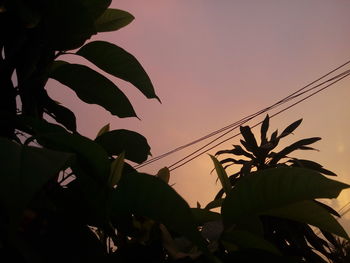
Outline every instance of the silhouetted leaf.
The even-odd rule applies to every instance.
[[[52,0],[47,2],[43,19],[44,23],[43,25],[46,30],[45,32],[48,38],[49,44],[54,50],[65,50],[74,49],[79,47],[96,32],[94,24],[94,19],[89,11],[84,6],[83,1],[77,0]]]
[[[221,198],[219,199],[215,199],[207,204],[205,207],[205,209],[210,210],[216,208],[221,207],[222,204],[224,200],[225,199]]]
[[[301,124],[302,120],[301,118],[300,120],[296,121],[291,124],[284,130],[283,131],[279,137],[279,139],[280,139],[289,135],[290,134]]]
[[[325,255],[328,255],[328,251],[325,248],[325,247],[329,247],[328,243],[324,240],[316,235],[309,225],[304,225],[304,233],[305,237],[310,244],[318,251],[319,251]]]
[[[245,140],[246,144],[246,145],[244,145],[247,149],[247,150],[249,149],[245,146],[247,145],[251,150],[249,151],[256,153],[258,148],[258,146],[254,135],[251,131],[251,130],[249,126],[240,126],[240,131]]]
[[[145,216],[163,224],[168,228],[185,236],[205,251],[206,247],[204,241],[196,228],[196,224],[191,210],[186,201],[171,188],[168,184],[156,177],[145,174],[137,173],[125,175],[123,176],[113,194],[112,205],[112,217],[118,217],[121,209],[129,212],[135,215]]]
[[[53,133],[48,133],[38,134],[36,137],[39,142],[46,147],[51,149],[68,152],[76,153],[78,162],[81,163],[81,167],[85,169],[85,174],[91,174],[95,175],[95,179],[99,180],[101,182],[107,182],[107,179],[110,173],[110,163],[106,151],[97,143],[85,137],[78,134],[72,134],[60,132],[60,133],[55,132]]]
[[[328,170],[323,168],[323,166],[313,161],[301,159],[290,159],[292,160],[287,161],[292,163],[292,166],[295,166],[307,168],[320,172],[320,173],[332,176],[336,176],[336,174]]]
[[[340,214],[331,207],[323,203],[316,200],[313,201],[322,207],[330,213],[340,218],[341,216]]]
[[[230,182],[226,172],[220,163],[214,156],[210,155],[211,158],[214,164],[218,177],[219,178],[223,188],[226,194],[229,193],[232,187],[231,183]]]
[[[77,51],[76,55],[77,54],[85,58],[103,70],[108,73],[131,83],[137,88],[148,98],[155,98],[159,100],[154,91],[152,83],[147,74],[141,65],[134,56],[129,53],[123,49],[113,44],[107,42],[101,41],[95,41],[87,44]]]
[[[241,140],[240,141],[240,142],[244,147],[247,151],[254,153],[254,150],[251,145],[246,142],[247,141]],[[253,157],[254,159],[256,158],[254,157]]]
[[[311,200],[317,198],[336,198],[342,190],[349,187],[349,185],[329,179],[318,173],[312,170],[301,168],[296,168],[284,167],[282,168],[273,168],[253,173],[248,176],[241,178],[227,196],[222,206],[222,214],[224,223],[227,227],[252,215],[263,214],[276,208],[284,207],[290,204],[307,200]]]
[[[34,147],[20,145],[4,138],[0,138],[0,160],[1,158],[0,167],[1,171],[0,180],[0,202],[2,207],[6,209],[9,214],[13,216],[12,220],[17,220],[20,215],[21,210],[28,204],[36,193],[52,178],[58,175],[59,170],[66,168],[67,161],[73,157],[72,154]]]
[[[306,146],[302,146],[298,149],[303,150],[307,150],[320,151],[318,149],[311,147]]]
[[[105,32],[114,31],[119,29],[127,25],[133,21],[134,20],[134,16],[127,12],[122,10],[109,8],[105,10],[103,14],[95,21],[95,26],[97,31],[100,32]]]
[[[223,150],[219,151],[214,155],[228,154],[232,154],[240,156],[242,155],[252,159],[254,159],[254,156],[251,154],[247,152],[239,145],[233,145],[234,148],[230,150]]]
[[[145,137],[135,132],[127,130],[122,129],[120,130],[113,130],[105,133],[96,138],[95,141],[99,144],[106,150],[109,155],[117,155],[124,151],[125,151],[125,158],[132,161],[137,163],[141,163],[145,161],[150,153],[150,148]]]
[[[53,118],[59,123],[65,126],[68,130],[72,131],[76,131],[76,120],[75,116],[73,112],[67,108],[61,105],[49,98],[48,99],[45,104],[46,104],[45,107],[44,111]]]
[[[248,175],[251,171],[253,163],[252,161],[248,161],[250,162],[246,162],[242,167],[240,171],[240,174],[243,175]]]
[[[278,134],[278,130],[277,130],[272,133],[270,138],[270,142],[274,142],[277,138]]]
[[[210,211],[207,209],[195,208],[191,208],[195,221],[198,224],[196,225],[201,225],[208,222],[212,221],[216,221],[221,219],[221,215],[218,213]]]
[[[81,1],[84,6],[90,15],[95,19],[100,17],[108,7],[111,4],[112,0],[83,0],[85,1]]]
[[[276,254],[281,255],[280,251],[271,243],[265,239],[259,236],[247,231],[241,230],[233,230],[229,231],[224,231],[221,240],[225,244],[226,242],[235,244],[238,248],[244,249],[251,248],[263,250]]]
[[[268,141],[267,137],[267,133],[269,126],[269,115],[267,115],[262,123],[261,128],[261,144],[260,144],[261,146],[266,144]]]
[[[287,155],[296,150],[300,149],[306,145],[312,144],[322,139],[318,137],[313,137],[311,138],[303,139],[298,141],[294,143],[289,146],[285,147],[284,149],[277,153],[276,154],[270,162],[270,164],[276,164],[279,160],[283,158]]]
[[[17,116],[15,121],[16,123],[16,128],[17,128],[29,134],[34,135],[40,134],[43,133],[67,133],[67,131],[61,126],[51,123],[50,123],[43,119],[39,119],[21,115]]]
[[[170,178],[170,171],[168,167],[163,167],[165,168],[160,169],[157,174],[156,176],[165,182],[168,183]]]
[[[100,105],[113,114],[119,117],[134,117],[136,114],[131,104],[122,91],[120,91],[116,85],[108,79],[102,75],[86,66],[82,65],[65,63],[65,64],[58,67],[52,71],[50,77],[58,81],[72,89],[80,99],[87,103]]]
[[[348,238],[348,236],[343,228],[337,220],[331,215],[322,207],[315,203],[311,200],[306,200],[297,202],[274,208],[261,213],[266,215],[270,215],[294,220],[303,223],[309,224],[338,235],[345,238]]]
[[[232,158],[227,158],[222,160],[221,159],[220,164],[224,165],[223,164],[227,163],[240,164],[244,164],[250,161],[239,159],[241,160],[237,160]]]

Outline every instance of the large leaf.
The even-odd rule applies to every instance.
[[[320,198],[336,198],[342,190],[349,187],[349,185],[333,180],[329,179],[318,173],[312,170],[301,168],[282,167],[269,169],[253,173],[250,175],[242,178],[231,191],[223,202],[222,209],[222,213],[224,224],[228,226],[240,221],[249,216],[263,213],[270,210],[275,209],[298,202]]]
[[[0,138],[0,167],[1,171],[0,180],[0,200],[1,206],[5,208],[14,217],[19,216],[20,210],[24,208],[30,201],[35,194],[52,178],[57,175],[60,170],[66,168],[66,164],[73,155],[68,153],[60,152],[34,147],[20,145],[3,138]]]
[[[132,117],[137,115],[128,99],[120,89],[111,81],[99,73],[83,65],[65,63],[55,68],[51,73],[50,77],[58,81],[72,89],[80,99],[87,103],[100,105],[113,114],[119,117]]]
[[[154,89],[150,79],[145,71],[141,65],[134,56],[129,53],[123,49],[115,45],[108,42],[100,41],[95,41],[87,44],[77,51],[79,52],[75,53],[82,56],[106,72],[131,83],[136,87],[148,98],[156,98],[159,100],[154,91]]]
[[[123,175],[116,189],[113,193],[112,213],[112,218],[120,216],[120,211],[123,210],[136,215],[145,216],[164,224],[168,228],[185,236],[198,245],[201,249],[206,250],[205,243],[196,228],[196,223],[190,208],[184,199],[172,188],[162,180],[156,177],[145,174],[137,173]]]
[[[335,176],[337,175],[331,171],[328,170],[323,168],[323,166],[313,161],[301,159],[292,159],[287,162],[293,163],[291,164],[293,165],[291,166],[302,167],[314,170],[326,175]]]
[[[122,10],[108,8],[110,9],[105,10],[103,14],[95,21],[95,26],[97,31],[100,32],[105,32],[114,31],[119,29],[127,25],[133,21],[134,20],[134,16],[127,12]]]
[[[274,216],[284,218],[290,219],[315,226],[325,231],[330,232],[337,235],[345,238],[349,238],[345,231],[340,224],[327,210],[320,206],[316,203],[310,200],[306,200],[290,204],[262,212],[261,214]]]
[[[218,213],[210,211],[206,209],[196,208],[191,208],[194,218],[198,225],[201,225],[208,222],[213,221],[221,220],[221,215]]]
[[[82,168],[84,169],[85,173],[94,175],[95,178],[101,182],[106,182],[108,178],[110,171],[110,162],[108,156],[106,152],[100,145],[86,137],[82,136],[78,134],[72,134],[60,132],[61,133],[48,133],[38,134],[36,137],[39,142],[46,147],[51,149],[69,152],[76,153],[78,162],[80,163]]]
[[[51,98],[47,97],[45,104],[45,107],[44,111],[53,118],[59,123],[63,125],[68,129],[72,131],[76,131],[76,118],[73,112],[67,108],[52,100]]]
[[[86,9],[89,15],[90,15],[95,19],[101,16],[108,7],[111,4],[112,0],[83,0],[82,3]]]
[[[83,2],[87,1],[73,0],[52,0],[45,2],[43,25],[48,38],[49,44],[54,50],[63,50],[74,49],[79,47],[96,32],[94,23],[94,19],[90,11],[84,7]]]
[[[135,132],[127,130],[121,129],[119,130],[115,130],[103,133],[94,140],[99,144],[106,150],[108,154],[113,155],[118,155],[124,151],[125,153],[125,158],[132,161],[137,163],[141,163],[145,161],[150,153],[150,147],[147,142],[146,138],[139,134]]]
[[[211,158],[214,164],[215,168],[216,171],[219,179],[226,194],[228,194],[230,191],[232,187],[232,186],[229,179],[227,174],[225,170],[221,164],[214,156],[210,155]]]
[[[242,249],[246,249],[250,248],[263,250],[276,254],[281,255],[280,251],[271,243],[265,239],[259,236],[247,231],[241,230],[233,230],[229,231],[225,231],[222,236],[221,241],[225,244],[229,251],[231,246],[227,244],[233,244]]]

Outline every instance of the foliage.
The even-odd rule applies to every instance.
[[[87,41],[99,32],[115,31],[129,24],[135,18],[126,11],[108,8],[110,0],[36,0],[28,1],[16,0],[11,1],[1,1],[0,27],[0,82],[1,88],[0,115],[1,172],[0,217],[0,259],[11,258],[20,262],[57,262],[90,261],[103,262],[118,257],[128,261],[136,253],[128,254],[131,248],[137,253],[142,250],[164,256],[160,227],[165,231],[172,231],[185,236],[208,255],[204,240],[197,230],[194,217],[188,204],[165,182],[166,178],[137,173],[127,161],[143,163],[151,152],[146,138],[136,132],[125,130],[110,130],[109,125],[103,127],[94,141],[78,134],[75,116],[73,112],[49,96],[46,85],[49,79],[53,79],[73,90],[82,101],[101,106],[117,117],[137,117],[126,95],[107,77],[99,72],[103,71],[132,84],[147,98],[158,98],[148,75],[134,56],[115,44],[102,41]],[[90,61],[94,66],[67,63],[63,58],[68,55],[78,56]],[[158,233],[151,241],[147,237],[152,232]],[[48,115],[53,119],[54,123],[47,122]],[[178,213],[176,218],[172,216],[172,212]]]
[[[150,153],[150,147],[143,135],[127,130],[110,130],[109,125],[102,127],[95,139],[87,138],[78,132],[74,113],[48,95],[47,81],[53,79],[73,90],[82,101],[99,105],[117,117],[137,117],[128,97],[101,71],[129,82],[147,98],[159,99],[146,72],[134,56],[115,44],[88,40],[100,32],[115,31],[129,24],[135,18],[126,11],[108,8],[112,0],[12,0],[0,2],[0,145],[1,167],[0,181],[0,260],[10,259],[17,262],[203,262],[255,262],[262,259],[271,262],[298,262],[304,258],[317,263],[319,259],[306,244],[306,240],[319,252],[328,247],[328,243],[315,235],[309,224],[320,228],[329,240],[333,237],[330,233],[347,238],[347,234],[329,213],[336,214],[331,208],[315,201],[314,198],[335,198],[347,185],[325,178],[322,174],[332,174],[317,163],[305,160],[290,159],[282,163],[282,159],[296,149],[310,149],[308,145],[319,139],[315,138],[300,141],[277,153],[272,153],[279,140],[292,132],[299,124],[293,123],[279,137],[276,132],[267,140],[268,118],[263,122],[262,143],[259,147],[249,127],[242,127],[244,149],[239,146],[225,152],[246,156],[251,160],[219,161],[212,157],[227,196],[221,192],[214,201],[205,208],[190,208],[184,199],[169,185],[169,169],[163,168],[154,176],[137,172],[131,164],[144,162]],[[222,164],[242,164],[244,168],[236,175],[228,176]],[[68,55],[81,57],[95,65],[73,64],[63,60]],[[291,235],[301,232],[306,236],[305,240]],[[222,206],[221,214],[209,209]],[[298,243],[300,248],[291,251]],[[251,173],[254,166],[258,172]],[[304,213],[306,209],[312,213]]]
[[[264,120],[261,127],[261,141],[259,146],[249,126],[239,128],[244,139],[240,141],[242,146],[234,145],[233,149],[217,151],[217,156],[226,155],[243,156],[243,159],[228,157],[216,162],[216,168],[219,178],[224,175],[226,182],[213,201],[206,207],[211,208],[221,206],[221,210],[224,226],[229,227],[235,223],[235,228],[251,231],[259,235],[276,246],[283,254],[293,256],[308,262],[326,262],[320,255],[331,259],[331,246],[333,238],[332,233],[344,238],[348,238],[347,234],[333,216],[339,217],[339,214],[330,207],[316,200],[318,198],[336,198],[341,190],[349,186],[327,178],[323,175],[336,176],[333,172],[325,169],[319,164],[313,161],[300,159],[289,156],[296,150],[315,150],[309,146],[321,138],[315,137],[300,140],[276,152],[274,151],[281,139],[293,133],[300,124],[301,120],[296,121],[283,130],[279,136],[276,130],[268,139],[267,134],[269,124],[269,115]],[[234,173],[229,176],[217,167],[219,162],[226,170],[233,165],[241,165],[239,171]],[[318,228],[324,233],[324,237],[318,236],[310,225]],[[233,189],[228,192],[227,188],[231,183]],[[226,193],[226,199],[222,199],[223,193]]]

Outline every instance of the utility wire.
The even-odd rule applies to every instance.
[[[231,130],[222,135],[215,139],[188,155],[176,162],[168,166],[170,171],[172,171],[180,167],[197,158],[207,152],[227,141],[232,139],[241,134],[239,133],[238,133],[214,145],[207,149],[204,149],[208,146],[228,133],[232,131]],[[320,89],[303,98],[289,106],[272,115],[270,118],[272,118],[293,107],[311,97],[331,86],[350,75],[350,71],[349,71],[344,75],[343,73],[338,75],[341,75],[341,77],[335,80],[331,83]],[[262,123],[262,121],[258,123],[257,123],[250,128],[254,128]],[[186,160],[186,159],[190,157],[192,157],[190,159]]]
[[[313,90],[326,83],[349,73],[350,70],[344,72],[315,86],[309,89],[307,88],[324,78],[350,63],[350,60],[345,63],[341,65],[324,75],[303,87],[284,98],[276,103],[257,112],[243,118],[242,119],[222,128],[202,137],[191,142],[176,148],[159,156],[153,158],[139,165],[137,165],[133,168],[140,168],[154,162],[159,160],[169,155],[186,148],[202,141],[229,129],[229,131],[223,134],[217,138],[207,144],[200,149],[191,154],[190,156],[199,151],[203,148],[216,141],[243,124],[262,114],[291,100]],[[173,166],[187,158],[188,156],[171,165]],[[306,91],[302,91],[306,89],[308,89]],[[257,124],[258,126],[261,122]],[[235,138],[238,134],[234,136]]]

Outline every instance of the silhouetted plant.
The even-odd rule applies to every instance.
[[[350,262],[350,244],[349,240],[344,239],[335,237],[330,247],[331,251],[331,253],[330,257],[332,262],[335,263],[345,263]]]
[[[240,130],[243,137],[240,141],[242,145],[234,145],[233,149],[217,151],[216,156],[229,155],[237,156],[242,158],[230,157],[222,159],[218,162],[226,169],[234,165],[241,165],[239,171],[227,177],[226,188],[234,188],[243,178],[251,176],[252,172],[257,174],[264,173],[273,173],[278,168],[284,168],[286,172],[291,168],[297,168],[298,167],[326,175],[335,176],[333,172],[327,170],[321,165],[313,161],[295,158],[291,156],[295,150],[316,150],[308,145],[310,145],[320,140],[322,138],[314,137],[300,140],[295,142],[279,151],[274,151],[278,145],[281,139],[293,133],[297,127],[301,124],[302,120],[299,120],[291,124],[279,135],[277,130],[273,132],[269,139],[267,135],[269,124],[269,116],[266,116],[261,126],[260,135],[260,145],[257,141],[249,126],[241,126]],[[309,226],[308,222],[296,217],[292,220],[282,217],[267,215],[260,215],[259,220],[261,221],[265,238],[271,242],[286,255],[293,255],[309,262],[325,262],[324,258],[320,257],[321,254],[330,259],[330,246],[332,239],[331,235],[325,229],[321,229],[325,236],[325,238],[315,234],[314,229]],[[312,200],[313,204],[338,217],[341,217],[337,212],[330,207],[318,201]],[[209,204],[209,208],[216,204],[220,204],[220,201],[224,193],[228,191],[223,188],[216,196],[215,201]],[[311,213],[305,207],[297,212]],[[298,170],[291,170],[297,177]],[[292,181],[286,183],[293,187]],[[278,187],[277,183],[274,187]]]
[[[272,262],[300,262],[299,251],[289,251],[282,247],[270,235],[261,235],[261,218],[267,234],[276,226],[278,233],[284,234],[285,226],[303,226],[303,233],[310,233],[307,240],[315,249],[322,239],[315,238],[307,223],[323,229],[325,237],[331,233],[347,238],[345,231],[329,213],[331,209],[313,201],[314,198],[335,198],[347,185],[324,177],[319,172],[328,172],[311,161],[291,159],[287,165],[279,161],[290,152],[291,148],[270,156],[269,165],[263,164],[263,154],[272,147],[266,140],[263,152],[255,154],[256,149],[250,130],[243,127],[246,149],[252,142],[254,148],[240,151],[253,157],[250,164],[243,162],[244,168],[236,181],[231,175],[231,182],[221,164],[212,156],[227,197],[214,201],[211,206],[223,205],[221,214],[199,207],[191,209],[184,199],[168,184],[170,170],[163,168],[155,176],[137,172],[130,164],[144,162],[150,153],[150,147],[143,135],[127,130],[110,130],[109,125],[102,127],[95,139],[85,137],[77,132],[75,114],[47,94],[47,81],[52,78],[73,90],[82,101],[99,105],[117,117],[135,117],[136,113],[128,99],[109,78],[87,65],[58,60],[69,54],[84,58],[104,72],[131,83],[148,98],[158,98],[147,74],[135,57],[123,49],[109,42],[97,41],[85,42],[97,33],[117,30],[132,22],[133,16],[127,12],[108,8],[112,0],[13,0],[0,2],[0,229],[0,260],[19,262],[183,262],[256,262],[263,259]],[[286,135],[274,133],[269,142],[273,144]],[[311,141],[292,146],[306,149]],[[279,217],[303,222],[304,224],[283,220]],[[284,244],[295,240],[288,237],[280,244]],[[266,136],[268,120],[264,120],[264,132]],[[253,166],[260,167],[256,173],[250,173]],[[314,166],[313,170],[293,166]],[[295,124],[284,133],[293,132]],[[53,122],[48,122],[46,116],[53,118]]]

